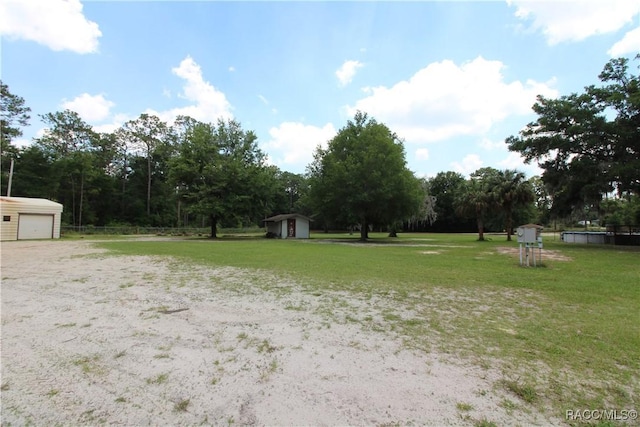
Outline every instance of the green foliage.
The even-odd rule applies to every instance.
[[[535,195],[529,182],[525,180],[525,175],[521,172],[507,169],[498,172],[491,183],[491,191],[494,195],[499,210],[504,216],[504,223],[507,234],[507,240],[510,241],[513,233],[513,221],[514,211],[518,208],[533,203]]]
[[[275,187],[273,204],[271,210],[271,214],[275,215],[285,213],[298,213],[309,216],[315,212],[309,207],[308,196],[309,187],[307,178],[303,175],[284,171],[280,171],[276,169],[274,172],[276,189]]]
[[[275,180],[274,171],[264,165],[264,155],[258,148],[255,133],[244,131],[238,122],[231,120],[225,122],[221,120],[215,125],[198,122],[192,119],[183,117],[178,122],[184,127],[179,137],[178,155],[171,160],[170,178],[178,189],[180,198],[184,201],[186,210],[209,217],[211,228],[211,237],[216,237],[218,221],[227,221],[227,226],[231,223],[242,224],[243,219],[264,215],[268,212],[271,193]]]
[[[22,132],[20,128],[27,126],[30,119],[29,113],[31,109],[25,105],[25,100],[21,97],[11,93],[8,86],[0,80],[0,140],[2,143],[0,153],[4,154],[5,150],[13,139],[22,136]]]
[[[75,225],[83,225],[87,208],[86,203],[89,191],[97,189],[94,185],[94,180],[99,180],[103,173],[102,165],[97,163],[98,157],[94,155],[101,142],[98,134],[93,131],[92,127],[82,120],[76,112],[69,110],[65,110],[40,116],[47,127],[43,136],[34,140],[36,147],[42,150],[51,165],[51,175],[46,178],[57,180],[57,185],[52,198],[61,202],[64,207],[63,213],[65,221]]]
[[[361,232],[361,239],[367,240],[369,226],[376,224],[391,224],[396,221],[408,218],[419,211],[423,193],[419,181],[406,166],[403,143],[386,126],[368,118],[366,114],[357,112],[353,120],[348,122],[329,143],[327,149],[317,148],[314,157],[314,161],[308,168],[310,188],[310,197],[314,210],[324,217],[348,225],[359,224]]]
[[[526,208],[531,205],[535,197],[531,184],[525,180],[525,175],[515,170],[499,170],[488,167],[479,169],[473,173],[468,181],[459,189],[455,202],[458,214],[476,218],[478,230],[478,240],[484,240],[484,231],[488,217],[499,218],[501,222],[497,222],[497,229],[506,231],[509,242],[513,233],[513,225],[514,215],[518,214],[518,218],[529,217]]]
[[[485,219],[494,206],[495,202],[491,190],[490,183],[492,176],[498,171],[490,168],[485,168],[475,172],[465,184],[457,195],[455,201],[456,211],[459,215],[468,217],[475,218],[477,223],[478,236],[478,240],[483,241],[484,235]]]
[[[628,59],[620,58],[608,62],[599,77],[604,84],[600,87],[592,86],[586,87],[583,93],[576,93],[550,100],[540,95],[532,110],[539,116],[537,120],[527,125],[518,136],[511,136],[506,140],[510,150],[521,153],[528,162],[535,160],[544,171],[542,178],[552,198],[552,213],[557,217],[566,217],[577,211],[593,206],[597,210],[604,194],[615,191],[619,194],[639,194],[640,188],[640,77],[628,73]]]
[[[456,231],[472,231],[473,223],[470,223],[465,216],[460,215],[456,209],[456,199],[464,191],[464,187],[466,183],[464,176],[456,172],[449,171],[438,173],[435,177],[428,179],[429,190],[430,194],[436,198],[435,209],[437,219],[429,230],[449,232]]]
[[[147,182],[146,203],[146,212],[147,216],[151,216],[151,193],[154,165],[158,166],[154,160],[154,156],[157,152],[162,150],[163,146],[167,144],[167,138],[169,131],[166,123],[161,121],[157,116],[143,113],[137,119],[126,122],[121,129],[121,137],[127,140],[129,148],[137,153],[141,153],[146,159],[147,168],[146,173]]]
[[[622,199],[610,199],[604,200],[601,204],[601,211],[603,215],[602,225],[615,227],[626,226],[640,226],[640,196],[634,196]]]

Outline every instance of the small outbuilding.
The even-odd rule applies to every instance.
[[[267,232],[278,238],[294,238],[303,239],[310,238],[310,225],[311,219],[301,214],[292,213],[278,215],[265,219],[264,222],[267,229]]]
[[[0,237],[1,241],[10,240],[43,239],[60,238],[61,214],[63,210],[63,205],[46,199],[36,198],[10,197],[0,197],[0,214],[1,218]]]

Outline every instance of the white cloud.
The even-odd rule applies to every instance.
[[[55,51],[69,50],[81,54],[98,52],[98,39],[102,34],[95,22],[86,19],[82,12],[83,6],[79,0],[1,0],[0,5],[0,34],[9,38],[29,40],[42,44]]]
[[[433,142],[461,135],[484,134],[495,124],[514,114],[530,114],[537,95],[542,94],[548,97],[556,97],[558,92],[550,87],[553,82],[541,83],[530,80],[524,83],[517,81],[509,83],[505,82],[501,71],[504,66],[501,61],[490,61],[480,57],[459,66],[448,60],[431,64],[415,73],[409,80],[399,82],[389,88],[382,86],[369,88],[368,96],[357,101],[354,106],[346,106],[346,113],[352,117],[358,109],[365,112],[388,125],[391,129],[408,142]]]
[[[217,89],[210,83],[203,78],[201,67],[188,55],[186,58],[182,60],[179,66],[172,69],[173,73],[184,80],[183,91],[177,96],[188,101],[192,104],[161,112],[149,108],[146,112],[149,114],[154,114],[166,122],[172,123],[178,115],[182,115],[189,116],[199,121],[215,123],[219,119],[229,119],[233,117],[231,111],[232,107],[226,98],[225,94]]]
[[[124,114],[115,114],[109,122],[98,125],[93,126],[93,130],[97,132],[104,133],[111,133],[120,128],[126,121],[133,120],[137,117],[131,117]]]
[[[452,162],[451,165],[455,171],[464,175],[468,176],[483,166],[483,162],[477,154],[469,154],[463,158],[461,162]]]
[[[294,167],[298,169],[304,169],[304,167],[312,162],[315,149],[319,145],[326,149],[328,141],[332,139],[337,133],[333,125],[329,123],[322,127],[318,127],[297,122],[283,122],[277,127],[272,127],[269,131],[271,140],[262,147],[269,155],[270,159],[277,165],[285,169]]]
[[[235,67],[233,66],[229,66],[228,69],[229,72],[233,72],[236,71]]]
[[[499,167],[503,169],[515,169],[524,172],[528,178],[534,176],[543,174],[543,170],[534,162],[530,164],[526,164],[522,156],[518,153],[514,152],[510,152],[502,161],[498,162]]]
[[[345,86],[351,82],[356,73],[358,68],[360,68],[364,65],[358,61],[354,60],[349,60],[344,62],[340,68],[335,72],[341,86]]]
[[[91,95],[87,93],[84,93],[69,101],[64,100],[61,105],[64,109],[68,109],[76,112],[84,120],[89,123],[99,122],[109,117],[111,108],[116,104],[104,98],[103,94]]]
[[[32,142],[27,139],[23,138],[19,138],[11,140],[11,144],[15,147],[19,148],[23,148],[27,147],[32,144],[30,143]]]
[[[480,147],[488,151],[499,149],[503,149],[507,147],[506,146],[504,140],[495,141],[491,141],[491,140],[485,137],[484,136],[478,144]]]
[[[513,0],[508,3],[516,5],[515,17],[531,22],[531,30],[541,30],[550,45],[566,41],[580,41],[594,35],[614,32],[620,29],[625,25],[633,21],[635,15],[640,13],[640,0],[609,0],[605,1],[597,0],[567,1],[529,1]]]
[[[607,53],[612,57],[619,57],[631,53],[636,53],[640,51],[640,27],[639,27],[626,33],[622,40],[615,43]]]
[[[415,156],[417,160],[428,160],[429,158],[429,150],[426,148],[420,148],[415,151]]]

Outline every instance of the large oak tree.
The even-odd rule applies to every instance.
[[[403,143],[388,127],[368,117],[365,113],[357,112],[353,120],[349,121],[328,144],[327,149],[317,148],[314,157],[314,161],[308,168],[310,183],[310,198],[317,213],[343,223],[360,225],[361,240],[368,240],[369,225],[380,224],[387,225],[410,217],[420,209],[424,194],[419,181],[407,167]]]
[[[542,178],[553,199],[552,212],[556,216],[563,217],[589,206],[599,209],[603,194],[615,191],[620,195],[640,194],[640,78],[628,72],[628,59],[611,59],[599,76],[603,85],[586,87],[583,93],[575,93],[555,99],[539,96],[532,109],[538,116],[536,121],[529,123],[518,135],[507,138],[509,150],[521,153],[527,162],[536,161],[544,171]]]
[[[272,195],[271,180],[275,179],[272,169],[265,166],[265,157],[258,147],[256,135],[251,131],[244,131],[239,123],[234,120],[225,121],[220,120],[215,124],[203,123],[187,117],[180,117],[177,122],[181,129],[179,137],[178,154],[172,161],[170,168],[171,179],[186,207],[191,212],[207,216],[210,220],[212,238],[217,237],[217,224],[223,220],[240,224],[244,218],[255,217],[269,209],[269,199]]]

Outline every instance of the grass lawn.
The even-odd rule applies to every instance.
[[[518,258],[497,250],[504,247],[517,248],[517,242],[505,242],[505,236],[490,236],[490,241],[478,242],[473,234],[402,234],[396,240],[372,232],[370,243],[360,244],[357,236],[316,234],[308,241],[274,240],[251,237],[224,237],[218,240],[200,239],[161,241],[106,241],[98,244],[119,254],[170,256],[180,259],[179,269],[192,264],[211,266],[232,266],[281,277],[283,282],[294,283],[318,297],[328,290],[347,294],[360,299],[381,302],[379,318],[352,311],[348,320],[361,323],[363,327],[387,331],[401,336],[408,348],[450,354],[460,361],[502,371],[503,380],[496,385],[513,392],[517,399],[538,407],[564,419],[566,409],[638,409],[640,397],[640,250],[636,248],[564,244],[549,236],[545,236],[545,248],[570,258],[564,261],[550,259],[543,251],[543,266],[536,268],[520,268]],[[274,291],[257,280],[253,285],[265,292]],[[325,306],[326,314],[331,318],[332,306]]]

